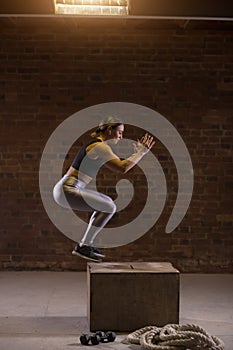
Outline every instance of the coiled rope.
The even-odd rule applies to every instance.
[[[169,324],[163,327],[149,326],[138,330],[132,333],[127,336],[127,342],[132,344],[136,344],[141,345],[143,349],[154,350],[184,350],[188,349],[195,350],[199,349],[202,350],[224,350],[224,343],[218,338],[214,336],[209,335],[204,329],[197,325],[191,324],[183,325],[173,324]]]

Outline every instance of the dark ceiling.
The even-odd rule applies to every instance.
[[[173,16],[196,17],[221,17],[228,18],[233,17],[233,1],[229,0],[165,0],[129,0],[130,14],[132,15],[155,16]]]
[[[21,15],[30,14],[54,14],[55,10],[54,4],[54,0],[0,0],[0,14],[23,14]]]
[[[128,0],[129,6],[129,15],[134,16],[142,16],[177,17],[199,17],[220,18],[233,19],[233,0]],[[55,11],[54,0],[0,0],[0,15],[55,15]]]

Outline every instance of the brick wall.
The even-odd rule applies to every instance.
[[[0,121],[1,125],[0,172],[1,186],[0,265],[1,269],[67,269],[82,270],[86,268],[85,261],[71,256],[72,242],[61,233],[50,221],[42,205],[39,190],[39,165],[43,149],[50,135],[60,123],[73,113],[95,104],[118,101],[136,103],[153,109],[165,116],[176,128],[186,144],[192,159],[194,170],[194,193],[188,212],[178,228],[170,234],[165,234],[165,227],[175,202],[177,191],[176,169],[169,155],[159,140],[154,150],[166,175],[168,194],[166,206],[159,220],[149,232],[135,242],[125,246],[106,250],[106,261],[170,261],[182,271],[221,272],[232,272],[232,144],[233,66],[232,23],[221,22],[146,20],[50,18],[12,18],[0,18]],[[103,171],[98,183],[102,190],[115,195],[114,185],[107,181],[113,179]],[[114,221],[119,225],[125,221],[124,213]],[[67,155],[66,166],[71,163],[73,152]],[[135,212],[138,203],[134,200],[131,210]],[[128,135],[135,136],[129,127]],[[139,174],[134,179],[141,180]],[[140,188],[140,181],[135,185]]]

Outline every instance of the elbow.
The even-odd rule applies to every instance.
[[[122,175],[127,173],[129,170],[129,166],[126,164],[122,164],[122,165],[116,168],[115,170],[117,173]]]
[[[130,168],[128,164],[125,164],[121,169],[121,174],[126,174],[131,168],[131,166]]]
[[[121,166],[123,167],[119,167],[116,171],[117,173],[122,175],[127,173],[128,171],[127,167]]]
[[[128,161],[124,161],[122,165],[121,166],[121,172],[122,174],[126,174],[135,164],[131,162]]]
[[[132,167],[132,164],[124,160],[116,164],[115,162],[115,164],[111,163],[110,162],[106,163],[106,167],[115,172],[122,175],[127,173]]]
[[[122,174],[124,174],[129,173],[127,172],[131,169],[128,168],[124,168],[126,169],[123,169]]]

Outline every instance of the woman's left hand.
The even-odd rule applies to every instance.
[[[137,140],[137,144],[134,144],[135,151],[137,152],[141,152],[145,154],[145,153],[149,152],[150,149],[154,146],[155,142],[154,137],[147,133],[143,136],[142,136],[140,140]]]

